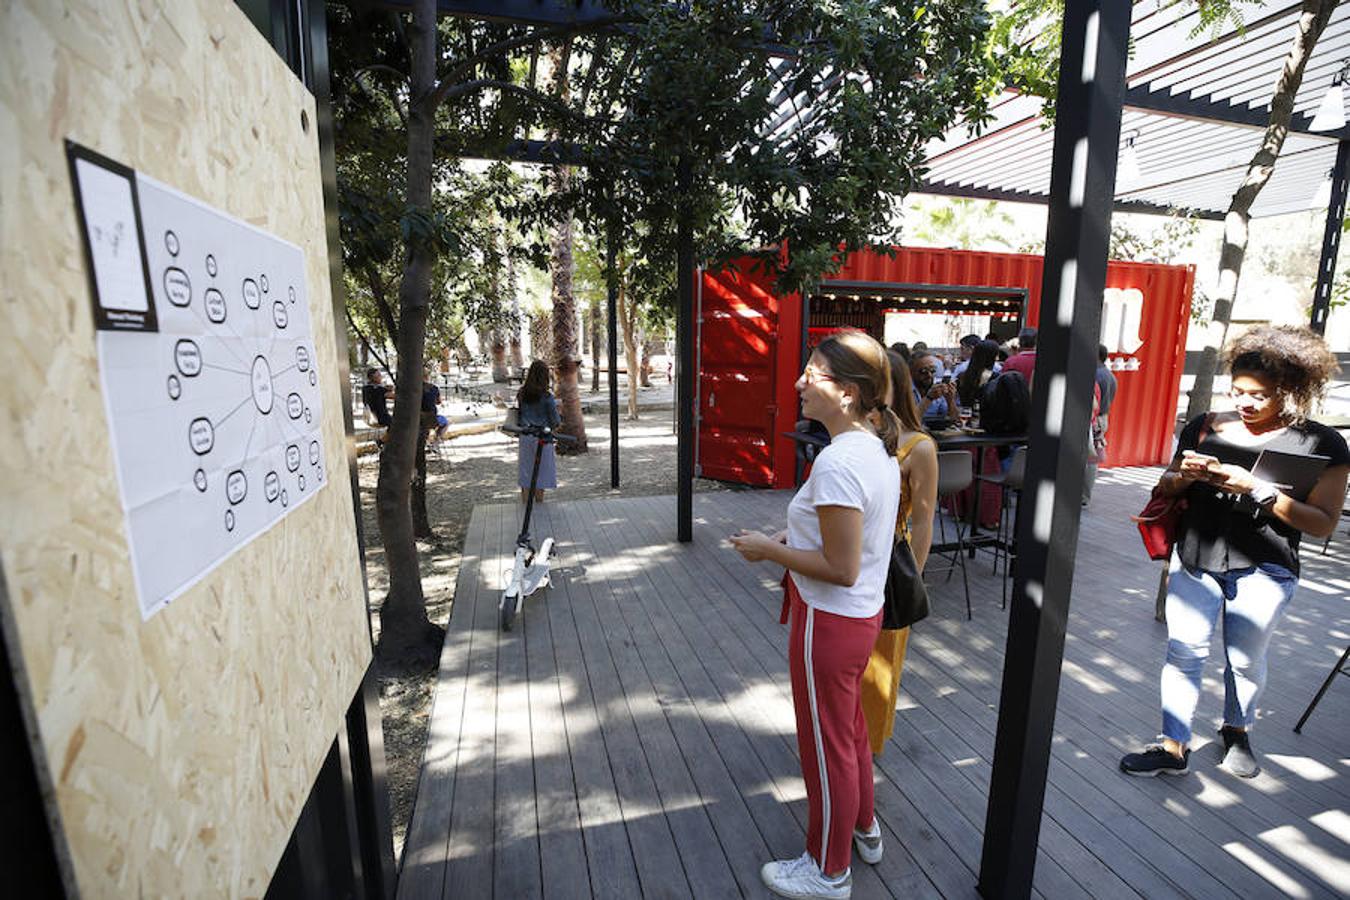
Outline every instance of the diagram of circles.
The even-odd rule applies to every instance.
[[[274,402],[274,393],[270,366],[265,358],[260,355],[255,357],[252,365],[250,377],[252,395],[255,405],[259,412],[266,414],[271,412]]]
[[[219,324],[225,322],[227,315],[227,309],[225,299],[222,293],[214,288],[208,288],[204,295],[204,304],[207,316],[212,323]]]
[[[195,377],[201,373],[203,363],[200,350],[196,342],[189,339],[180,339],[175,343],[174,356],[175,365],[179,373],[186,377]]]
[[[178,307],[186,307],[190,304],[192,295],[190,278],[182,269],[175,267],[168,267],[163,274],[163,288],[166,297],[171,304]]]

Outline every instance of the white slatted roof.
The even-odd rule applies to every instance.
[[[1123,167],[1117,175],[1117,208],[1159,211],[1169,208],[1191,209],[1203,215],[1222,216],[1260,143],[1276,82],[1296,26],[1299,3],[1277,2],[1241,7],[1244,29],[1226,23],[1217,35],[1207,32],[1191,37],[1199,19],[1195,4],[1186,3],[1159,10],[1159,0],[1135,3],[1126,96],[1121,128],[1121,150],[1132,137],[1141,177],[1132,182]],[[1044,203],[1049,188],[1053,134],[1040,114],[1040,99],[1009,93],[995,105],[993,122],[977,137],[961,126],[930,145],[925,192]],[[1273,175],[1252,208],[1253,216],[1271,216],[1326,206],[1326,191],[1318,192],[1334,164],[1337,139],[1350,136],[1350,128],[1330,133],[1309,133],[1308,124],[1336,74],[1350,57],[1350,3],[1336,9],[1307,66],[1297,99],[1291,129]]]

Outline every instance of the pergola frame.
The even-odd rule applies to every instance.
[[[1034,396],[1024,515],[1020,517],[1018,543],[1022,549],[1015,581],[979,881],[980,894],[988,898],[1025,898],[1031,894],[1062,663],[1080,517],[1079,498],[1088,454],[1087,434],[1112,210],[1162,213],[1172,207],[1144,200],[1115,199],[1116,159],[1123,107],[1164,113],[1184,120],[1215,121],[1250,129],[1264,127],[1264,114],[1215,103],[1202,103],[1125,88],[1131,7],[1109,0],[1081,0],[1066,3],[1052,169],[1047,192],[927,183],[921,191],[951,195],[1049,204],[1037,383],[1043,386]],[[677,237],[678,286],[678,529],[681,542],[692,540],[694,387],[693,306],[695,267],[689,218],[682,216]],[[608,14],[599,0],[437,0],[440,14],[537,26],[603,22]],[[1312,327],[1324,327],[1350,168],[1350,130],[1337,131],[1338,151]],[[458,153],[524,162],[586,165],[586,154],[574,146],[522,139],[492,152]],[[610,365],[612,484],[618,486],[617,376]],[[609,280],[609,349],[615,356],[615,286]],[[616,245],[611,231],[606,245],[611,268]],[[1306,133],[1306,121],[1297,121],[1290,131]],[[1208,209],[1200,214],[1216,219],[1222,214]]]
[[[1181,146],[1155,159],[1151,167],[1171,177],[1147,187],[1124,185],[1113,191],[1114,211],[1165,214],[1184,212],[1201,219],[1223,220],[1233,191],[1224,187],[1245,172],[1255,141],[1269,124],[1269,97],[1275,80],[1269,73],[1284,57],[1301,4],[1287,0],[1278,7],[1268,4],[1256,19],[1207,38],[1191,36],[1198,18],[1198,7],[1135,3],[1132,7],[1134,52],[1127,62],[1121,116],[1150,125],[1144,136],[1165,136]],[[1344,212],[1350,124],[1334,130],[1311,130],[1316,102],[1350,63],[1350,7],[1336,10],[1308,64],[1287,132],[1295,146],[1285,145],[1274,177],[1287,179],[1285,193],[1297,198],[1284,206],[1294,208],[1315,194],[1316,183],[1330,177],[1331,190],[1309,324],[1318,333],[1324,332]],[[918,191],[943,196],[1043,204],[1051,202],[1048,190],[1028,189],[1027,182],[1050,171],[1037,97],[1014,97],[995,111],[994,126],[984,134],[963,137],[956,128],[930,146],[929,175]],[[1232,155],[1220,173],[1206,167],[1219,150]],[[1257,205],[1282,193],[1281,184],[1266,187]],[[1199,172],[1170,174],[1187,163]]]

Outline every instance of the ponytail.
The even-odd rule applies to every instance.
[[[900,419],[893,410],[883,404],[874,411],[878,414],[873,422],[874,430],[882,441],[888,456],[894,456],[898,448],[899,440],[902,429]]]

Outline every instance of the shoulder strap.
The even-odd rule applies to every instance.
[[[895,455],[897,460],[901,462],[905,459],[917,444],[926,439],[930,439],[928,435],[921,432],[913,435],[902,445],[897,450]]]

